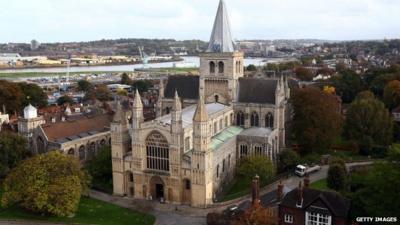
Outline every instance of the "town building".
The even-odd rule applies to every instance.
[[[276,163],[278,153],[285,145],[286,123],[288,119],[288,100],[290,92],[286,77],[270,78],[250,78],[244,76],[244,60],[243,53],[235,50],[225,4],[220,0],[207,52],[200,54],[200,63],[199,76],[192,75],[170,76],[160,84],[160,95],[156,105],[157,118],[145,122],[143,118],[143,104],[137,91],[134,97],[132,112],[125,112],[119,105],[111,126],[113,180],[114,194],[127,196],[140,199],[158,199],[173,203],[187,204],[196,207],[205,207],[212,204],[233,177],[236,164],[242,157],[253,154],[267,156]]]
[[[37,109],[31,105],[27,105],[24,109],[24,116],[18,120],[18,132],[22,135],[27,138],[28,142],[29,148],[34,154],[39,154],[54,150],[58,150],[66,154],[73,155],[80,159],[79,160],[84,161],[93,157],[97,152],[101,146],[110,145],[111,140],[110,129],[110,124],[112,119],[112,115],[106,114],[101,112],[97,112],[93,109],[84,111],[79,108],[72,109],[68,106],[62,113],[54,113],[39,115]]]
[[[346,223],[350,207],[350,200],[343,197],[338,193],[329,191],[324,191],[308,188],[308,184],[306,182],[304,188],[300,181],[299,187],[287,193],[284,197],[279,205],[279,217],[280,225],[333,225],[345,225]]]
[[[7,114],[6,113],[4,109],[3,112],[4,110],[3,114],[0,110],[0,132],[2,129],[2,125],[4,124],[8,124],[9,122],[9,115]]]

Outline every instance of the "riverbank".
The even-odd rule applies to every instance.
[[[2,72],[1,71],[14,70],[19,71],[17,70],[34,69],[45,69],[60,68],[64,68],[66,69],[68,67],[67,64],[55,64],[51,65],[33,65],[25,66],[5,67],[0,67],[0,74]],[[85,68],[86,67],[107,66],[120,66],[139,65],[143,65],[143,61],[138,61],[134,62],[129,62],[131,63],[123,62],[104,63],[94,64],[70,64],[70,67],[81,67]],[[147,64],[163,63],[176,62],[180,62],[184,60],[183,58],[174,58],[170,60],[149,60]]]

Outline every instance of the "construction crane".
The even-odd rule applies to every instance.
[[[142,46],[138,46],[139,51],[143,66],[144,69],[147,66],[148,62],[148,56],[144,51],[144,47]]]

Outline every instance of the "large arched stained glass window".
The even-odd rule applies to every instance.
[[[169,148],[168,143],[165,137],[160,133],[156,131],[153,131],[146,139],[146,151],[147,167],[148,169],[164,171],[169,171]]]

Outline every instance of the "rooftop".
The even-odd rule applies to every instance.
[[[242,133],[243,129],[242,127],[235,126],[232,126],[228,127],[221,132],[214,136],[211,141],[211,147],[213,150],[217,150],[221,145],[231,138],[237,136],[241,131]]]
[[[184,128],[191,126],[193,122],[193,118],[197,105],[192,105],[182,109],[182,123]],[[223,104],[217,103],[208,103],[210,104],[205,104],[206,110],[209,117],[212,117],[212,115],[222,111],[227,108],[229,108],[230,107]],[[171,114],[170,114],[160,117],[155,119],[155,120],[164,124],[171,125]]]
[[[264,137],[268,137],[270,134],[272,132],[270,128],[258,127],[253,127],[246,129],[242,131],[239,135],[246,136],[251,136]]]

